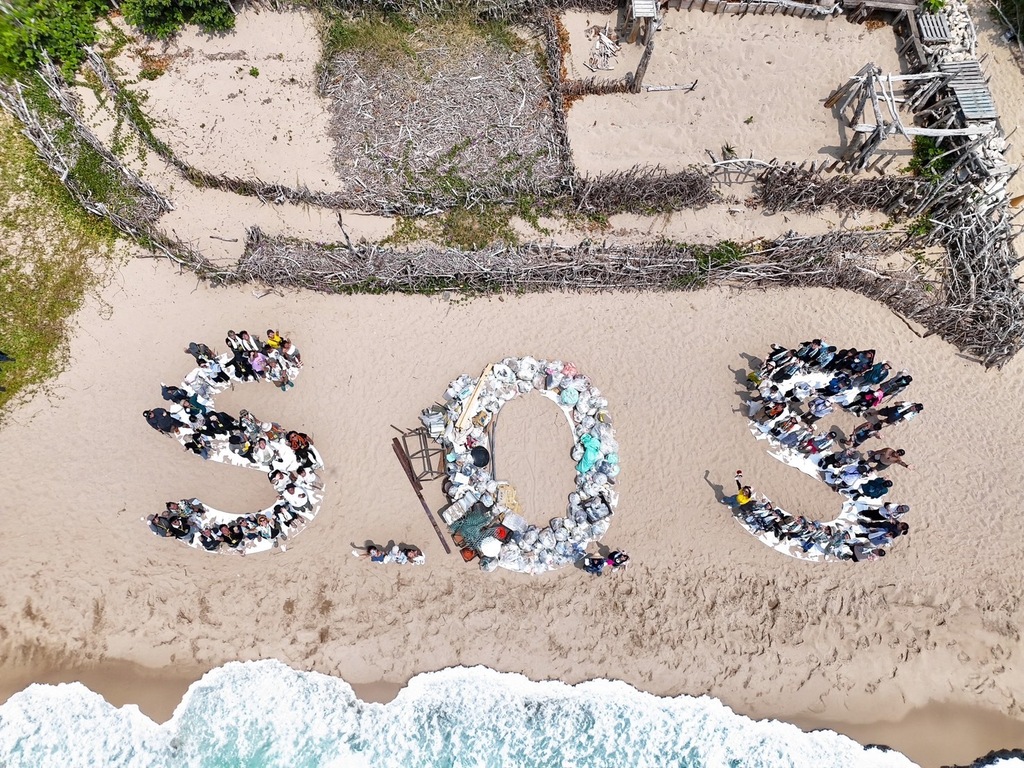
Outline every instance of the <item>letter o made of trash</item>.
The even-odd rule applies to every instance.
[[[573,564],[583,555],[589,543],[605,535],[618,500],[614,487],[620,469],[617,445],[607,402],[596,387],[570,363],[522,357],[508,358],[486,367],[478,379],[465,374],[449,384],[443,403],[423,411],[422,422],[445,452],[445,493],[451,503],[441,514],[468,561],[479,556],[481,568],[488,571],[498,567],[526,573],[539,573]],[[534,390],[557,404],[567,418],[575,441],[572,453],[576,474],[576,490],[569,495],[565,516],[551,519],[544,529],[529,524],[508,505],[516,503],[510,485],[496,481],[490,470],[491,427],[503,404]]]

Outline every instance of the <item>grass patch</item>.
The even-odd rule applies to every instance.
[[[485,206],[481,209],[455,208],[435,216],[397,219],[392,234],[383,242],[398,245],[404,245],[422,241],[430,241],[443,246],[465,250],[478,250],[498,241],[513,245],[520,243],[518,235],[509,223],[516,211],[503,206]]]
[[[492,19],[482,19],[467,9],[442,17],[415,22],[398,12],[372,13],[358,16],[337,11],[326,11],[327,19],[322,31],[323,57],[326,62],[340,53],[354,52],[370,55],[392,64],[397,60],[414,59],[418,49],[433,46],[432,41],[442,40],[451,50],[459,50],[466,43],[483,40],[493,45],[513,51],[522,51],[527,44],[506,21]]]
[[[399,14],[393,13],[355,18],[336,12],[329,16],[323,32],[323,54],[325,61],[341,53],[354,51],[374,55],[385,61],[414,57],[414,53],[411,38],[416,28],[412,23]]]
[[[80,307],[85,294],[96,285],[98,277],[91,264],[96,259],[108,260],[112,256],[116,233],[110,225],[85,213],[37,157],[32,146],[20,135],[13,120],[0,112],[0,294],[0,348],[16,360],[0,367],[0,385],[7,389],[0,393],[0,415],[7,404],[61,373],[67,361],[68,318]]]

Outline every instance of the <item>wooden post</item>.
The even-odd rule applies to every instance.
[[[393,438],[393,449],[415,492],[427,517],[435,531],[446,553],[451,554],[450,548],[422,494],[422,485],[416,476],[407,453],[398,438]]]
[[[639,93],[642,87],[642,83],[654,49],[654,42],[655,36],[652,32],[647,41],[644,52],[635,72],[631,89],[633,93]]]

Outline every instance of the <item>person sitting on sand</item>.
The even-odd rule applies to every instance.
[[[214,532],[212,528],[207,527],[200,530],[198,538],[201,546],[208,551],[217,551],[220,547],[222,543],[222,538],[218,533]]]
[[[803,342],[800,348],[796,351],[795,356],[805,363],[809,364],[815,360],[820,353],[822,348],[822,339],[815,339],[808,342]]]
[[[280,348],[284,338],[276,331],[272,329],[267,329],[266,334],[266,339],[265,344],[274,349]]]
[[[297,347],[288,339],[283,339],[280,349],[282,355],[290,364],[301,367],[302,363],[300,353]]]
[[[375,563],[384,563],[386,559],[386,555],[383,549],[371,544],[363,550],[353,550],[352,555],[361,559],[365,559]]]
[[[420,549],[413,547],[409,547],[401,550],[401,553],[405,558],[408,563],[415,565],[421,565],[425,563],[425,557]]]
[[[251,453],[250,458],[253,463],[265,466],[269,466],[275,458],[277,454],[274,448],[270,446],[265,438],[260,437],[257,441]]]
[[[882,497],[888,493],[893,484],[891,480],[880,478],[875,478],[866,482],[861,486],[853,491],[854,498],[866,497],[872,499],[877,499]]]
[[[198,364],[202,364],[205,359],[211,359],[215,356],[213,351],[206,345],[202,343],[190,342],[184,350],[185,353],[193,356]]]
[[[261,351],[249,352],[249,364],[257,379],[261,379],[265,377],[268,365],[268,359]]]
[[[816,358],[809,362],[810,367],[824,370],[832,361],[836,355],[837,349],[835,346],[826,346],[823,341],[823,345]]]
[[[812,435],[798,446],[798,450],[806,454],[811,455],[823,454],[831,449],[834,445],[839,433],[835,431],[831,431],[823,435]]]
[[[246,330],[242,330],[239,334],[241,349],[247,353],[260,350],[262,346],[258,338],[251,336]]]
[[[875,364],[866,372],[861,379],[862,385],[873,386],[877,386],[883,382],[889,374],[891,367],[888,363],[883,361]]]
[[[273,516],[282,526],[289,527],[297,522],[302,523],[302,518],[285,503],[277,503],[273,509]]]
[[[225,339],[225,343],[229,350],[235,352],[243,350],[242,340],[234,330],[229,330]]]
[[[290,483],[282,493],[281,497],[289,506],[293,511],[300,512],[311,506],[311,501],[308,495],[294,484]]]
[[[174,419],[166,409],[160,408],[143,411],[143,416],[149,425],[156,430],[165,434],[169,434],[177,425],[177,420]]]
[[[829,399],[819,395],[812,398],[807,404],[808,411],[802,416],[803,420],[806,424],[810,425],[834,412],[833,405]]]
[[[849,369],[853,374],[864,374],[872,367],[875,355],[875,350],[866,350],[857,353],[850,362]]]
[[[827,397],[832,397],[852,387],[852,379],[847,373],[838,373],[823,387],[816,389],[818,394]]]
[[[906,389],[909,386],[913,379],[907,371],[903,370],[892,379],[882,384],[881,388],[884,394],[884,398],[887,399],[895,396]]]
[[[179,539],[183,539],[191,535],[191,528],[185,519],[180,517],[174,517],[170,522],[166,535],[172,536]]]
[[[857,396],[846,408],[856,415],[860,415],[867,410],[872,409],[878,406],[884,398],[884,392],[880,389],[868,389],[860,392]]]
[[[220,533],[222,541],[232,548],[237,548],[244,540],[244,534],[240,527],[236,524],[230,525],[224,524],[220,526]]]
[[[854,348],[849,349],[843,349],[836,352],[831,360],[827,365],[823,366],[824,370],[836,372],[849,371],[849,367],[859,351]]]
[[[198,455],[205,460],[209,460],[210,448],[210,444],[209,439],[200,433],[196,432],[191,435],[184,445],[185,449]]]

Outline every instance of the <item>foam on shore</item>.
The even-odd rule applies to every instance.
[[[9,766],[278,766],[538,766],[571,765],[757,766],[905,768],[915,764],[898,752],[862,745],[831,731],[803,732],[788,723],[752,720],[736,714],[718,700],[708,697],[657,698],[618,681],[596,680],[572,686],[559,682],[533,682],[518,674],[499,673],[483,667],[446,669],[416,676],[390,704],[361,702],[346,681],[319,673],[296,671],[277,661],[232,662],[207,674],[190,688],[168,722],[159,726],[132,705],[117,709],[81,684],[32,685],[0,707],[0,763]],[[1024,759],[1000,759],[1000,768],[1020,768]]]

